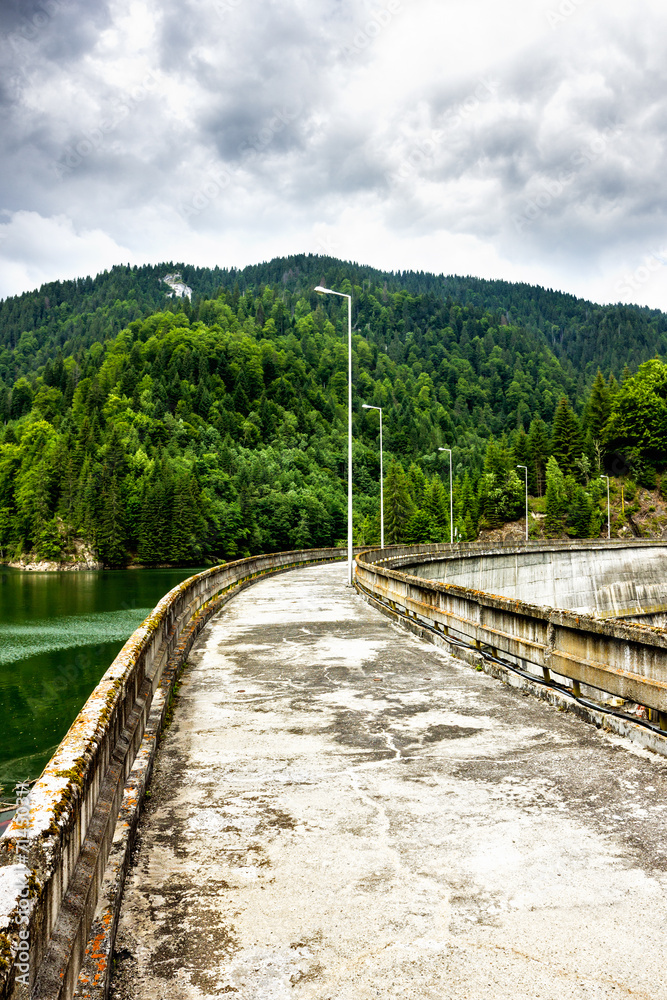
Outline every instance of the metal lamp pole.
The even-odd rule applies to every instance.
[[[526,522],[525,533],[526,542],[528,542],[528,535],[529,531],[528,522],[528,479],[527,475],[528,471],[527,467],[524,465],[517,465],[517,468],[521,468],[525,470],[525,518]]]
[[[368,404],[362,404],[362,407],[368,409],[377,410],[380,415],[380,510],[381,532],[381,548],[384,548],[384,523],[383,500],[383,458],[382,435],[382,408]]]
[[[449,452],[450,480],[450,542],[452,545],[454,540],[453,519],[453,485],[452,462],[452,453],[451,449],[443,448],[438,448],[439,451]]]
[[[609,477],[605,475],[600,475],[600,478],[606,479],[607,483],[607,497],[608,519],[608,538],[610,541],[610,498]]]
[[[322,294],[330,294],[346,298],[348,302],[348,560],[348,585],[352,586],[353,572],[353,525],[352,502],[352,334],[352,299],[351,295],[334,291],[321,286],[316,286],[315,291]]]

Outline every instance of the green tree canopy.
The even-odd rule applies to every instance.
[[[546,470],[546,505],[545,530],[547,534],[556,535],[563,531],[568,510],[568,497],[563,473],[554,455],[548,459]]]
[[[564,395],[559,401],[554,418],[551,447],[552,454],[556,459],[560,468],[564,474],[574,473],[576,469],[576,462],[582,451],[582,438],[579,423],[566,397]]]
[[[626,376],[614,400],[606,434],[608,447],[613,449],[636,448],[641,456],[662,465],[667,461],[667,365],[657,359],[643,363],[634,376]]]

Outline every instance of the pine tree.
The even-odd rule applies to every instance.
[[[545,471],[549,453],[550,442],[547,426],[540,416],[536,416],[531,423],[529,433],[529,491],[539,497],[543,496],[545,487]]]
[[[501,484],[505,481],[514,464],[511,455],[506,446],[504,438],[501,442],[491,438],[487,445],[484,464],[485,472],[492,474],[494,476],[496,484]]]
[[[593,507],[590,496],[586,492],[581,486],[577,486],[574,496],[570,515],[568,519],[572,527],[572,533],[575,537],[586,538],[592,536],[592,521]]]
[[[423,504],[426,485],[426,478],[422,468],[412,463],[409,468],[407,476],[408,486],[413,501],[416,507],[420,508]]]
[[[172,485],[166,463],[156,466],[146,487],[141,507],[140,529],[138,535],[138,555],[140,560],[150,565],[162,563],[168,560],[171,534],[172,506]]]
[[[36,540],[35,551],[39,558],[51,561],[60,561],[62,557],[62,543],[63,541],[56,518],[50,520],[45,522]]]
[[[61,494],[58,507],[59,512],[67,528],[74,527],[76,520],[77,478],[74,458],[71,447],[69,450],[69,457],[63,466],[61,484]]]
[[[174,483],[170,541],[168,553],[169,562],[186,563],[192,559],[194,546],[196,542],[195,535],[197,512],[190,484],[186,476],[179,476]]]
[[[494,475],[488,472],[481,475],[478,485],[477,501],[482,527],[493,529],[499,528],[502,523],[502,518],[499,510],[502,497],[502,492],[496,484]]]
[[[96,534],[96,549],[100,558],[106,566],[114,568],[125,566],[127,562],[126,547],[126,537],[122,499],[115,475],[105,475],[101,498],[100,513],[98,519]]]
[[[302,511],[298,522],[296,526],[290,533],[290,544],[295,549],[308,549],[312,544],[312,538],[309,519],[307,511]]]
[[[475,491],[468,471],[466,470],[461,484],[456,511],[457,515],[467,524],[469,518],[473,531],[472,536],[469,531],[466,525],[466,535],[467,540],[471,540],[477,536],[478,507]]]
[[[530,443],[529,438],[522,426],[514,435],[512,442],[512,452],[515,465],[524,465],[528,467],[530,475]]]
[[[450,537],[449,520],[449,499],[441,479],[436,475],[426,485],[424,492],[423,510],[427,513],[431,526],[432,541],[448,541]]]
[[[90,456],[86,456],[79,478],[75,519],[76,526],[86,543],[91,546],[95,546],[96,540],[97,517],[99,504],[99,478],[101,471],[98,464],[91,461]]]
[[[524,489],[514,466],[513,458],[504,441],[498,442],[491,439],[487,447],[484,466],[485,470],[478,483],[478,504],[479,516],[484,519],[486,527],[497,528],[505,521],[510,520],[517,516],[523,503]]]
[[[384,502],[385,540],[387,544],[396,544],[404,540],[406,527],[414,511],[414,504],[409,489],[407,476],[401,464],[392,460],[384,484]]]
[[[467,512],[463,525],[462,540],[465,541],[474,541],[477,537],[477,527],[471,516],[470,512]]]
[[[611,413],[611,396],[609,388],[599,368],[592,387],[587,409],[587,420],[588,428],[594,441],[601,441],[603,434],[603,429]]]
[[[567,512],[568,502],[564,476],[555,457],[551,456],[548,460],[546,470],[546,516],[544,524],[546,535],[559,535],[563,529]]]
[[[404,535],[404,539],[407,544],[425,544],[437,540],[434,536],[437,531],[426,510],[420,509],[413,513],[405,528]]]
[[[560,400],[554,418],[552,436],[551,451],[564,475],[574,472],[576,468],[576,461],[581,455],[583,448],[581,433],[578,421],[568,402],[564,395]]]

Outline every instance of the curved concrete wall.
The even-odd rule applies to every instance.
[[[559,543],[504,549],[474,545],[449,549],[448,558],[444,546],[405,547],[363,552],[356,560],[355,585],[381,610],[415,624],[421,622],[456,650],[457,644],[487,651],[494,658],[501,657],[531,672],[537,671],[571,685],[576,694],[580,684],[647,707],[656,713],[661,727],[667,729],[667,630],[645,623],[623,622],[614,617],[555,607],[496,592],[504,574],[506,586],[515,581],[515,568],[529,570],[534,593],[549,593],[534,569],[550,560],[585,570],[587,562],[601,556],[638,568],[664,554],[664,543],[591,543],[576,545]],[[466,586],[452,580],[452,573],[464,574],[477,586]],[[446,581],[424,578],[426,572],[442,574],[444,565],[450,575]],[[571,586],[571,594],[584,594],[580,580]],[[478,584],[486,582],[488,589],[484,592]]]
[[[661,569],[667,545],[647,542],[617,543],[607,541],[581,544],[553,543],[507,549],[478,545],[397,547],[363,552],[356,560],[355,587],[371,605],[417,634],[508,683],[534,693],[607,729],[632,738],[667,757],[667,629],[649,623],[645,615],[639,623],[626,616],[570,610],[531,602],[516,596],[519,585],[525,586],[534,601],[555,593],[555,581],[565,579],[563,600],[585,599],[602,603],[606,596],[646,600],[661,596]],[[648,709],[635,717],[649,720],[648,729],[631,714],[609,715],[604,706],[618,706],[620,700]],[[607,576],[571,580],[566,569],[584,574],[591,563]],[[614,572],[625,577],[614,592]],[[507,595],[498,594],[499,586],[515,590]],[[532,677],[542,678],[537,688]],[[598,595],[596,586],[607,588]],[[557,568],[549,574],[550,562]],[[446,576],[446,582],[432,578]]]
[[[130,638],[102,678],[0,842],[0,1000],[22,1000],[30,995],[41,1000],[71,1000],[76,988],[79,997],[106,997],[116,915],[114,909],[119,894],[115,888],[94,940],[87,941],[112,845],[122,842],[124,866],[131,846],[128,829],[135,823],[142,802],[130,779],[135,761],[145,757],[144,772],[149,769],[174,677],[205,622],[228,598],[259,577],[314,562],[328,562],[345,558],[345,549],[319,549],[258,556],[215,567],[189,579],[169,592]],[[77,986],[77,976],[85,959],[95,971]],[[28,942],[29,962],[21,961]],[[122,886],[123,868],[115,882]],[[106,952],[99,944],[107,936]]]
[[[401,569],[412,575],[545,606],[605,615],[620,614],[628,618],[633,609],[657,610],[667,606],[667,543],[648,544],[632,542],[605,547],[583,543],[575,548],[543,547],[513,551],[509,553],[454,553],[446,559],[436,555],[430,562],[411,562],[401,559]]]

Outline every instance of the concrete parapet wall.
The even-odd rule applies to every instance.
[[[540,605],[447,582],[424,579],[414,574],[417,564],[457,565],[467,559],[483,564],[498,557],[500,564],[508,559],[508,549],[466,549],[421,546],[399,550],[377,550],[359,555],[356,561],[356,584],[361,591],[416,620],[434,626],[443,634],[488,651],[526,668],[534,667],[546,677],[552,673],[573,683],[575,691],[581,683],[618,697],[643,704],[659,713],[661,724],[667,725],[667,630],[649,625],[603,618]],[[572,553],[573,546],[541,546],[542,553]],[[581,546],[581,552],[598,552],[605,545]],[[612,543],[608,550],[616,556],[623,547]],[[667,546],[644,546],[640,549],[659,548],[664,559]],[[528,549],[523,555],[535,556],[538,552]],[[510,557],[522,555],[518,547]]]
[[[17,817],[0,841],[0,1000],[57,1000],[73,996],[80,967],[91,950],[87,943],[119,813],[127,804],[126,785],[144,737],[153,700],[164,676],[172,679],[176,665],[187,655],[191,642],[183,644],[180,636],[192,633],[191,622],[197,618],[197,632],[220,605],[223,595],[234,593],[258,577],[301,565],[345,558],[343,549],[321,549],[259,556],[216,567],[187,580],[168,593],[126,643],[89,698],[31,792],[25,819]],[[29,986],[14,962],[19,941],[29,935]],[[162,691],[160,704],[166,704],[168,692]]]
[[[632,609],[652,607],[662,611],[667,603],[667,546],[664,542],[619,540],[612,542],[591,540],[573,543],[558,542],[499,548],[481,545],[433,547],[433,551],[416,554],[407,550],[388,564],[417,576],[553,607],[611,615],[629,613]]]

